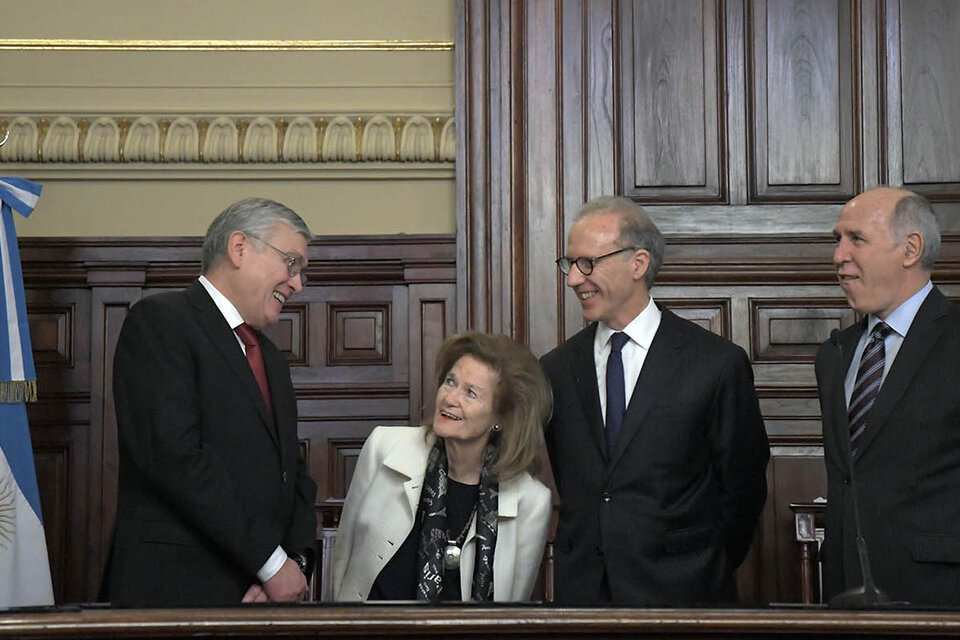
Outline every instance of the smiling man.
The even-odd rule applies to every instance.
[[[766,494],[765,470],[770,452],[754,388],[751,366],[743,349],[656,304],[649,294],[663,259],[664,241],[658,229],[632,200],[604,196],[583,206],[569,233],[567,253],[556,262],[581,305],[587,327],[541,359],[552,385],[556,408],[545,437],[561,502],[555,544],[555,600],[576,606],[605,604],[686,606],[736,602],[734,572],[747,553]]]
[[[960,311],[929,281],[940,247],[940,231],[929,201],[909,191],[881,186],[855,197],[842,208],[834,232],[836,243],[833,260],[840,285],[851,307],[863,316],[859,322],[835,334],[821,346],[816,359],[816,373],[819,386],[828,487],[826,539],[823,547],[824,595],[828,598],[864,584],[857,548],[857,501],[859,506],[860,527],[869,552],[874,581],[894,600],[924,605],[960,605],[960,511],[956,510],[960,493]]]
[[[296,401],[285,356],[259,331],[278,320],[284,303],[303,288],[309,230],[298,214],[278,203],[263,199],[247,199],[231,205],[212,222],[202,247],[202,275],[185,290],[151,296],[133,306],[122,327],[115,354],[113,378],[120,460],[118,508],[102,594],[116,606],[154,607],[217,605],[301,599],[305,595],[316,542],[315,487],[299,454]]]

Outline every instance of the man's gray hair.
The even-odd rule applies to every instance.
[[[639,205],[627,198],[612,196],[602,196],[589,201],[580,208],[577,215],[578,220],[594,214],[611,213],[618,216],[621,222],[620,231],[616,244],[619,248],[634,247],[647,250],[650,256],[650,260],[644,280],[648,290],[652,288],[656,277],[662,265],[665,248],[664,238],[660,231]]]
[[[296,212],[277,202],[263,198],[248,198],[231,204],[214,219],[207,230],[202,246],[201,261],[201,271],[205,274],[220,264],[227,254],[228,241],[231,234],[237,231],[267,240],[270,233],[278,223],[284,223],[309,241],[314,237],[307,225]]]
[[[923,239],[923,249],[921,257],[921,267],[927,271],[932,271],[939,253],[941,242],[940,227],[929,200],[919,195],[911,194],[903,197],[896,203],[890,224],[892,240],[897,243],[902,242],[908,234],[914,231],[919,232]]]

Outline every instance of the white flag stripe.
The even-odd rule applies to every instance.
[[[52,605],[54,601],[43,526],[13,477],[2,448],[0,448],[0,516],[0,577],[0,607]]]
[[[21,340],[16,302],[16,298],[5,227],[0,220],[0,268],[3,278],[2,285],[6,310],[7,326],[7,334],[9,336],[11,380],[25,380],[25,374]]]
[[[39,195],[26,190],[22,189],[7,181],[0,181],[3,185],[10,193],[31,210],[35,207],[39,199]]]

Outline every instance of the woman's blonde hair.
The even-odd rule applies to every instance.
[[[446,376],[460,358],[470,355],[490,367],[499,375],[493,406],[500,428],[491,440],[497,448],[497,456],[491,473],[499,480],[505,480],[524,470],[536,475],[539,471],[541,451],[544,447],[544,428],[552,414],[553,400],[551,387],[536,358],[526,347],[503,335],[469,331],[449,337],[441,346],[436,358],[436,371],[437,389],[441,386]]]

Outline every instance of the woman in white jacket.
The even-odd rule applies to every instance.
[[[529,599],[538,574],[551,515],[551,492],[536,479],[544,429],[552,410],[552,391],[534,355],[506,336],[469,332],[450,337],[438,351],[436,405],[432,425],[420,427],[377,427],[365,442],[345,501],[334,552],[334,591],[336,600],[474,600],[516,601]]]

